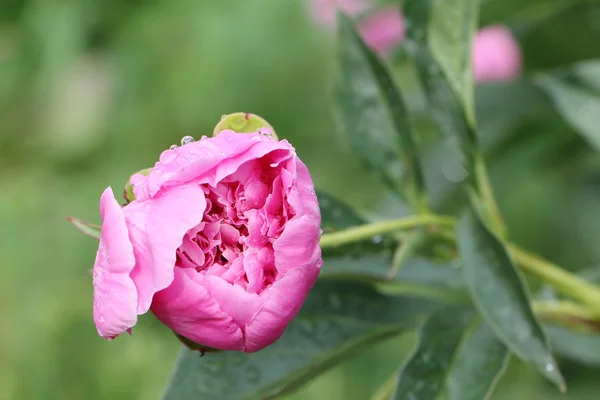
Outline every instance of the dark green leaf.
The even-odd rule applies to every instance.
[[[550,350],[546,336],[531,308],[527,289],[504,246],[488,229],[473,210],[469,210],[463,214],[457,228],[458,246],[463,265],[466,283],[470,290],[475,303],[484,318],[495,331],[499,338],[518,356],[525,361],[531,363],[545,376],[564,390],[564,381]]]
[[[430,316],[419,332],[417,346],[415,351],[401,369],[394,400],[417,400],[434,399],[443,391],[447,372],[451,364],[464,332],[473,318],[474,313],[470,311],[447,309],[443,309]]]
[[[461,103],[460,95],[454,91],[448,79],[442,72],[442,68],[439,61],[433,56],[430,44],[430,22],[434,0],[405,0],[404,11],[407,22],[407,39],[405,43],[408,54],[414,63],[429,106],[429,111],[439,131],[446,139],[445,143],[447,150],[456,157],[457,167],[462,167],[466,175],[473,175],[473,156],[475,152],[476,140],[475,130],[468,124],[467,115]],[[436,30],[433,34],[437,37],[441,32]]]
[[[424,316],[438,307],[436,303],[405,297],[387,297],[379,294],[365,285],[343,284],[319,281],[310,294],[303,308],[276,343],[256,353],[251,354],[232,352],[208,354],[201,358],[197,352],[183,351],[165,396],[167,400],[185,400],[193,398],[212,399],[259,399],[276,398],[295,389],[357,351],[379,341],[399,334],[408,329],[414,328]]]
[[[79,231],[88,236],[95,238],[99,240],[101,231],[101,226],[93,224],[83,220],[77,218],[71,217],[67,217],[67,220],[73,224]]]
[[[477,27],[479,8],[479,0],[444,0],[431,3],[431,13],[427,33],[433,58],[437,61],[451,86],[463,104],[467,118],[470,122],[474,123],[473,75],[471,68],[471,56],[472,40]]]
[[[507,348],[497,337],[487,323],[477,320],[470,329],[466,331],[456,355],[447,379],[448,400],[473,400],[488,399],[508,363],[510,354]]]
[[[600,366],[600,334],[596,333],[576,331],[563,326],[555,325],[546,325],[547,332],[553,347],[558,354],[566,358],[592,366]]]
[[[420,209],[424,204],[423,177],[415,138],[404,102],[392,78],[382,63],[365,44],[357,33],[352,22],[341,13],[338,17],[339,31],[339,70],[337,88],[337,100],[340,121],[351,145],[358,156],[365,162],[368,167],[377,172],[386,183],[402,194],[413,208]]]
[[[598,128],[600,121],[600,62],[593,61],[580,63],[567,70],[558,71],[554,74],[542,75],[537,80],[542,89],[546,91],[551,98],[557,110],[572,127],[579,132],[595,149],[600,150],[600,132]]]
[[[491,328],[470,310],[452,308],[441,310],[431,315],[419,332],[418,344],[415,352],[404,365],[401,371],[395,396],[395,400],[426,400],[435,399],[444,393],[442,397],[451,400],[476,400],[487,399],[505,368],[509,355],[507,348],[497,339]]]

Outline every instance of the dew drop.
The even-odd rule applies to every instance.
[[[547,364],[545,368],[546,368],[546,371],[551,372],[554,370],[554,366],[551,364]]]
[[[103,314],[102,313],[99,317],[99,323],[103,323],[105,322],[105,318]]]
[[[172,161],[177,158],[177,154],[178,153],[173,150],[170,149],[165,151],[160,154],[159,161],[162,163],[168,163]]]
[[[193,142],[196,140],[191,136],[184,136],[181,140],[181,144],[182,146]]]
[[[221,120],[223,120],[228,116],[224,114],[224,115],[221,116]]]
[[[205,135],[201,136],[201,139],[199,140],[206,140],[208,137]]]
[[[321,236],[324,232],[324,230],[322,229],[320,229],[320,234]]]
[[[272,138],[272,132],[270,129],[263,127],[258,129],[258,133],[263,136],[268,138]]]
[[[173,150],[179,147],[178,145],[174,144],[172,145],[171,145],[169,149],[172,150]]]
[[[377,235],[372,238],[373,243],[378,244],[379,244],[383,241],[383,237],[381,235]]]

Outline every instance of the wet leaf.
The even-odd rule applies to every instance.
[[[557,110],[570,125],[590,143],[596,150],[600,150],[600,132],[598,128],[600,121],[600,62],[590,61],[577,64],[568,69],[560,70],[552,74],[542,75],[538,77],[537,81],[540,86],[551,98]]]
[[[387,297],[379,294],[365,285],[318,282],[308,298],[300,313],[287,328],[283,336],[274,344],[256,353],[223,352],[199,357],[197,352],[183,351],[164,398],[168,400],[180,400],[193,398],[212,399],[264,399],[277,398],[296,389],[313,378],[365,347],[413,328],[429,313],[439,306],[429,301],[406,297]]]
[[[476,138],[474,126],[469,124],[467,111],[463,106],[463,101],[460,94],[453,88],[448,72],[442,68],[454,70],[460,61],[452,62],[452,55],[446,55],[438,48],[437,59],[432,50],[432,36],[436,38],[436,46],[441,47],[439,38],[448,27],[432,28],[431,23],[433,13],[438,15],[440,11],[434,11],[434,4],[438,3],[440,7],[445,7],[446,2],[434,2],[433,0],[406,0],[404,6],[404,12],[407,23],[407,39],[405,43],[407,53],[414,64],[428,104],[428,110],[439,131],[445,138],[445,150],[454,156],[456,173],[464,178],[473,176],[473,161],[476,145]],[[462,86],[464,91],[471,86],[465,80],[458,77],[459,73],[453,72],[455,86]],[[455,55],[458,60],[463,60],[465,55]],[[451,47],[456,48],[460,44],[455,44]],[[471,21],[465,23],[470,27]],[[441,64],[445,60],[445,67]],[[474,112],[470,108],[468,112]]]
[[[458,245],[466,281],[472,295],[475,304],[484,318],[494,330],[500,339],[522,360],[532,364],[545,376],[562,390],[566,389],[564,381],[552,354],[545,334],[531,308],[529,294],[522,278],[519,274],[509,254],[499,239],[490,232],[472,208],[463,214],[457,228]]]
[[[399,400],[427,400],[442,397],[451,400],[482,400],[490,393],[504,369],[508,356],[508,350],[495,336],[491,329],[475,315],[473,310],[451,308],[441,310],[431,315],[420,330],[416,349],[414,353],[406,362],[401,370],[394,399]]]
[[[342,14],[338,14],[339,73],[336,89],[339,119],[350,144],[355,152],[369,168],[376,172],[388,185],[400,193],[414,209],[421,209],[426,204],[423,175],[415,135],[403,100],[392,77],[379,59],[365,44],[357,33],[352,21]]]

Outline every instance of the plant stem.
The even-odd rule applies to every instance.
[[[600,315],[596,312],[580,304],[567,301],[532,301],[532,308],[536,315],[542,320],[555,322],[582,330],[599,332],[600,328]]]
[[[507,230],[503,218],[496,201],[486,168],[483,156],[478,154],[474,161],[475,178],[481,203],[482,204],[484,216],[495,232],[497,234],[502,238],[506,238]]]
[[[425,214],[421,215],[417,215],[390,221],[367,224],[332,233],[324,234],[321,237],[320,244],[322,248],[338,247],[347,244],[371,238],[376,235],[385,234],[410,229],[421,226],[428,225],[432,225],[447,226],[451,227],[455,225],[455,220],[453,217],[430,214]]]
[[[592,308],[592,310],[600,315],[600,288],[546,260],[532,253],[513,245],[509,245],[508,247],[515,260],[521,267],[521,269],[540,278],[545,282],[549,284],[559,291],[574,298],[578,299]]]
[[[600,287],[592,284],[555,264],[517,246],[507,242],[506,246],[516,262],[522,270],[539,278],[560,292],[580,301],[589,306],[592,311],[600,316]],[[456,225],[456,221],[453,217],[433,214],[423,214],[389,221],[363,225],[338,232],[322,234],[320,244],[322,248],[333,248],[371,238],[377,235],[391,233],[428,225],[437,226],[441,228],[439,233],[455,241],[455,238],[445,229],[452,228]]]

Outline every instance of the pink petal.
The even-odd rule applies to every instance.
[[[129,275],[134,267],[135,262],[133,248],[129,238],[123,212],[114,195],[112,190],[109,186],[103,193],[100,200],[100,212],[103,221],[99,246],[96,257],[93,273],[94,299],[93,316],[99,335],[105,338],[111,339],[126,331],[136,324],[137,318],[137,294],[135,285]]]
[[[296,163],[297,182],[296,186],[291,188],[287,200],[296,212],[296,216],[289,220],[285,225],[281,236],[274,242],[273,247],[275,255],[275,264],[279,273],[284,273],[307,263],[313,257],[315,249],[319,247],[321,217],[318,202],[310,175],[305,165],[297,158]]]
[[[473,44],[473,68],[474,78],[476,82],[480,82],[507,81],[512,80],[519,76],[521,69],[521,54],[519,45],[508,28],[500,25],[486,27],[480,30],[475,37]]]
[[[223,305],[219,304],[218,300],[210,294],[202,281],[212,278],[223,281],[217,277],[206,278],[194,270],[176,268],[173,283],[166,289],[155,294],[152,306],[152,311],[160,321],[178,333],[195,342],[210,347],[225,350],[233,350],[242,351],[244,347],[242,330],[227,313],[222,310]],[[243,292],[242,288],[238,288]]]
[[[255,352],[275,342],[283,333],[286,327],[298,313],[301,308],[308,293],[316,281],[322,264],[320,247],[317,247],[313,255],[307,263],[297,268],[288,271],[286,275],[264,291],[261,295],[264,300],[264,304],[245,328],[245,352]]]
[[[170,188],[168,191],[162,192],[145,201],[135,201],[123,208],[129,230],[135,256],[135,266],[131,273],[131,277],[135,283],[138,295],[137,314],[144,314],[149,308],[155,293],[169,286],[173,280],[176,257],[176,251],[181,244],[187,231],[193,228],[201,222],[206,205],[204,193],[201,187],[196,184],[189,184]]]
[[[145,200],[155,195],[163,188],[168,188],[193,181],[199,184],[208,183],[215,188],[226,177],[234,173],[247,162],[258,159],[274,151],[282,150],[288,159],[293,153],[293,147],[285,140],[278,141],[269,139],[259,134],[238,134],[232,131],[223,131],[215,137],[191,143],[173,150],[176,155],[168,157],[168,162],[157,162],[155,166],[145,180],[141,181],[133,188],[137,200]]]
[[[365,42],[373,51],[384,54],[389,53],[397,45],[404,40],[405,34],[404,20],[399,7],[391,5],[379,8],[360,21],[359,26],[359,30],[362,37]]]

